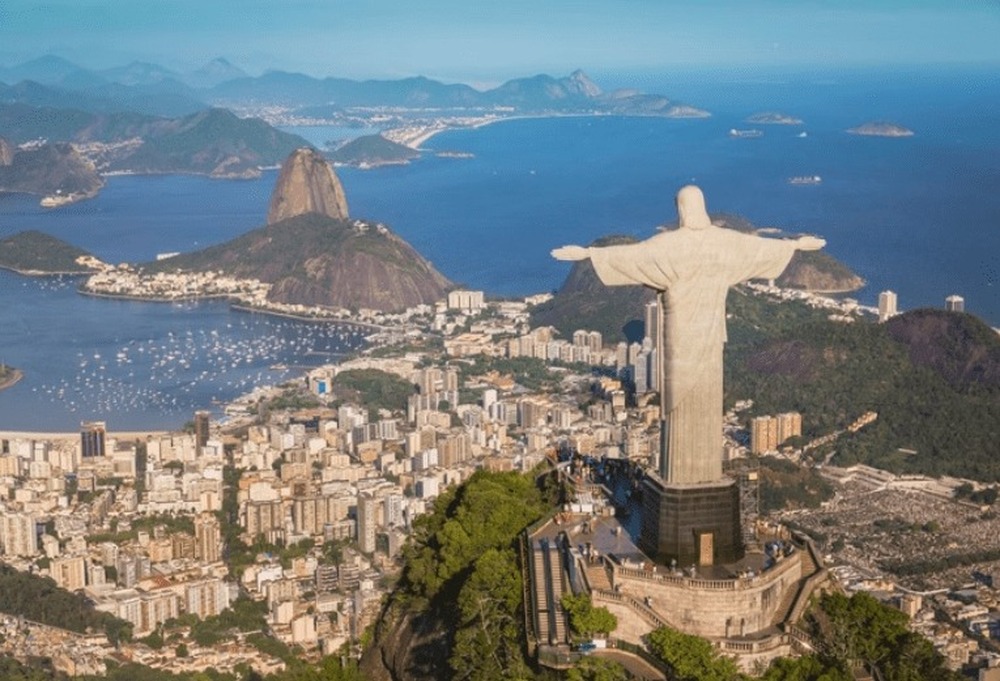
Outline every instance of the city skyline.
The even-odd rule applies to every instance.
[[[277,5],[266,3],[195,2],[191,0],[163,3],[146,0],[126,5],[100,0],[84,3],[56,0],[44,4],[14,0],[0,9],[0,65],[12,66],[50,53],[94,69],[123,65],[137,59],[185,72],[221,56],[254,75],[269,70],[298,71],[309,75],[360,78],[395,78],[418,75],[488,87],[508,78],[539,72],[564,73],[576,68],[607,73],[697,67],[741,70],[816,66],[843,67],[972,62],[993,63],[1000,58],[992,38],[1000,29],[1000,7],[984,4],[873,2],[858,7],[842,2],[795,3],[775,0],[749,5],[728,0],[715,0],[693,6],[672,2],[600,2],[583,5],[562,0],[541,4],[516,0],[499,6],[441,0],[411,5],[378,0],[299,1]]]

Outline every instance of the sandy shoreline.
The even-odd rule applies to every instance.
[[[0,439],[7,440],[76,440],[80,438],[80,431],[47,432],[35,431],[0,430]],[[110,439],[129,440],[144,439],[150,437],[155,437],[177,432],[181,432],[181,428],[174,430],[113,431],[108,431],[106,436]]]
[[[81,277],[93,274],[93,270],[81,271],[53,271],[31,270],[24,270],[9,266],[0,264],[0,270],[12,272],[21,276],[32,277]]]
[[[440,133],[458,130],[473,130],[497,123],[519,120],[559,118],[586,118],[617,115],[621,114],[587,113],[544,113],[542,114],[524,114],[505,116],[485,116],[474,119],[464,119],[462,123],[448,122],[443,122],[430,125],[417,125],[391,129],[383,131],[380,134],[390,140],[419,151],[428,151],[422,148],[424,144]]]
[[[670,119],[698,119],[710,116],[706,111],[695,114],[680,113],[663,115],[636,113],[606,112],[574,112],[568,113],[549,112],[545,113],[506,115],[490,115],[449,120],[447,119],[431,124],[407,126],[385,130],[378,134],[390,140],[419,151],[428,151],[421,147],[439,133],[448,131],[479,128],[501,122],[520,120],[562,118],[586,118],[619,116],[626,117],[658,117]]]
[[[155,303],[180,303],[216,300],[229,300],[231,309],[242,312],[268,315],[305,322],[351,325],[383,331],[394,327],[341,317],[333,315],[299,313],[245,304],[241,302],[239,296],[226,293],[204,294],[195,294],[173,297],[163,297],[136,295],[103,293],[86,289],[82,287],[77,290],[82,295],[113,300]]]

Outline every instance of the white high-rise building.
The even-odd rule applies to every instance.
[[[86,559],[82,556],[53,558],[50,564],[50,576],[58,586],[69,591],[74,591],[84,588],[86,581],[87,568]]]
[[[945,310],[952,312],[964,312],[964,298],[957,295],[950,295],[945,300]]]
[[[883,322],[892,317],[898,314],[897,305],[897,294],[889,289],[879,294],[878,303],[878,309],[879,321]]]
[[[470,313],[476,312],[486,307],[484,300],[484,293],[481,291],[456,290],[448,293],[447,302],[448,309],[455,309]]]
[[[649,371],[651,362],[651,353],[647,351],[643,351],[636,354],[633,360],[633,377],[635,389],[637,395],[646,393],[653,389],[651,384]]]
[[[230,603],[228,586],[221,580],[216,578],[208,578],[185,584],[185,597],[186,611],[201,618],[216,616],[228,607]]]
[[[220,561],[220,552],[221,534],[218,519],[212,513],[203,513],[195,518],[195,549],[196,557],[204,562],[212,563]]]
[[[370,554],[374,552],[376,547],[376,533],[377,517],[376,501],[373,497],[366,495],[359,495],[357,499],[357,533],[359,548],[362,553]]]
[[[659,345],[660,327],[660,323],[659,306],[658,301],[654,300],[645,305],[645,337],[650,339],[653,349]]]
[[[400,494],[389,494],[384,497],[384,507],[385,525],[388,527],[402,527],[405,523],[404,509],[405,501],[405,497]]]
[[[5,513],[0,521],[0,541],[3,547],[3,553],[9,556],[32,557],[38,553],[38,544],[34,516],[22,513]]]

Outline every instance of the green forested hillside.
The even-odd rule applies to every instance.
[[[450,488],[435,500],[433,512],[417,519],[406,553],[406,566],[402,582],[377,636],[375,647],[367,654],[367,663],[381,669],[385,663],[397,670],[406,669],[411,678],[488,680],[532,677],[523,654],[524,639],[523,582],[516,542],[520,532],[552,507],[535,486],[535,478],[517,473],[490,473],[479,471],[460,487]]]
[[[331,161],[344,164],[361,165],[374,165],[398,163],[403,163],[419,157],[421,153],[411,148],[392,141],[378,134],[362,136],[350,141],[327,155]]]
[[[88,630],[104,630],[112,642],[131,636],[131,624],[105,613],[98,612],[91,607],[82,595],[71,593],[58,587],[53,580],[19,571],[6,565],[0,564],[0,611],[52,626],[56,626],[83,634]]]
[[[88,252],[51,236],[35,230],[29,230],[15,234],[0,241],[0,267],[22,272],[28,271],[47,273],[84,273],[90,270],[76,262],[77,257],[89,255]]]
[[[1000,480],[1000,339],[983,322],[969,315],[930,310],[920,310],[898,316],[886,324],[860,323],[846,324],[808,317],[760,329],[731,324],[730,342],[727,348],[726,387],[728,402],[747,397],[754,399],[754,413],[773,414],[789,410],[801,411],[805,436],[815,436],[842,429],[867,410],[878,412],[878,420],[854,434],[846,434],[834,445],[836,465],[864,462],[895,471],[967,477],[987,481]]]

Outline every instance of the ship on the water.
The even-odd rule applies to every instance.
[[[756,129],[738,129],[732,128],[728,133],[730,137],[739,138],[757,138],[763,136],[763,131]]]
[[[823,181],[820,175],[813,175],[811,176],[795,176],[788,179],[789,184],[798,185],[818,185]]]

